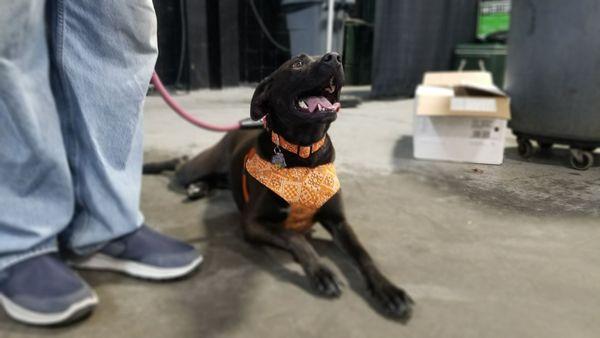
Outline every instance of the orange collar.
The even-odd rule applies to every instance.
[[[287,141],[281,136],[274,132],[271,132],[271,138],[273,143],[290,152],[298,155],[303,158],[308,158],[312,154],[318,151],[325,143],[326,136],[311,145],[307,146],[301,146],[291,143]]]

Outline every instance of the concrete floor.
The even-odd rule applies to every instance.
[[[519,159],[511,137],[503,166],[490,166],[419,161],[412,159],[412,100],[370,101],[355,109],[344,109],[330,131],[338,153],[336,161],[346,200],[347,211],[356,231],[386,273],[411,294],[418,304],[412,319],[406,326],[382,317],[373,308],[357,271],[346,257],[338,252],[320,229],[314,245],[345,283],[341,299],[325,300],[312,295],[299,267],[283,252],[253,247],[242,240],[238,224],[239,218],[228,191],[218,191],[211,198],[192,203],[182,203],[183,196],[167,188],[168,176],[145,177],[142,204],[148,223],[165,232],[196,245],[206,256],[202,269],[191,278],[173,283],[148,283],[109,273],[89,272],[81,273],[97,291],[102,303],[87,321],[65,328],[35,329],[16,324],[0,313],[0,337],[58,336],[63,337],[362,337],[600,337],[600,167],[581,172],[567,168],[565,149],[555,151],[555,156],[537,156],[527,162]],[[222,135],[196,130],[172,114],[156,96],[147,99],[145,124],[147,159],[159,159],[181,154],[192,154],[214,143]],[[184,106],[216,122],[232,121],[247,116],[252,89],[240,88],[219,91],[202,91],[178,97]],[[352,88],[346,91],[363,93],[367,88]]]

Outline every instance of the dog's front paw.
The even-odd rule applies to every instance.
[[[308,277],[314,289],[321,295],[332,298],[341,296],[341,290],[337,279],[334,273],[328,268],[322,265],[321,265],[316,268],[308,273]]]
[[[409,295],[402,289],[396,286],[385,279],[371,284],[370,283],[369,288],[375,298],[380,305],[384,313],[389,316],[398,320],[405,321],[409,319],[412,313],[412,308],[415,303]]]

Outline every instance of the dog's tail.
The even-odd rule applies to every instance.
[[[159,174],[165,171],[174,171],[181,165],[187,161],[189,157],[185,156],[184,157],[176,158],[170,160],[157,162],[145,163],[143,166],[143,174],[148,174],[150,175],[155,174]]]

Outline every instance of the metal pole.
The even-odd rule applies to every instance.
[[[335,0],[328,0],[328,8],[327,29],[326,51],[327,52],[331,52],[333,47],[333,34],[334,12],[334,4]]]

